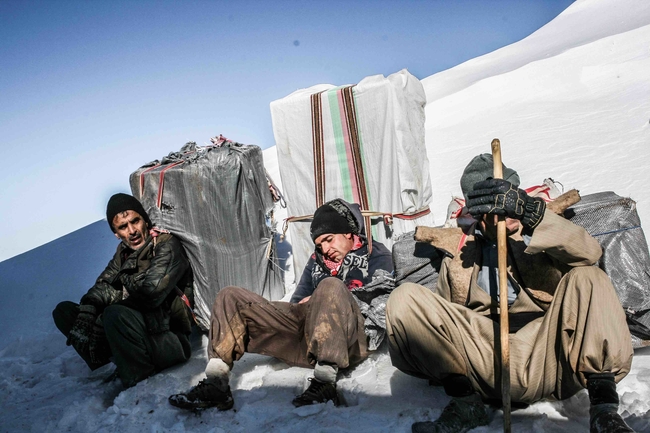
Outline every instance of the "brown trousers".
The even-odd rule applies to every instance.
[[[592,373],[613,373],[618,383],[630,370],[633,355],[631,340],[624,313],[609,279],[606,274],[595,266],[574,267],[560,282],[547,312],[510,335],[510,356],[511,396],[513,401],[527,403],[550,397],[567,399],[586,386],[585,375]],[[468,377],[477,391],[485,398],[500,398],[500,378],[495,376],[495,366],[500,356],[499,350],[494,350],[495,337],[499,336],[499,324],[488,317],[477,313],[461,305],[449,302],[425,287],[409,283],[401,286],[392,293],[387,304],[387,327],[391,360],[397,368],[411,375],[432,379],[437,382],[451,374],[460,374]]]
[[[212,308],[208,352],[209,358],[220,358],[230,367],[247,352],[273,356],[291,365],[312,368],[318,362],[345,368],[360,362],[367,357],[367,340],[364,329],[364,319],[355,300],[343,283],[335,278],[326,278],[318,286],[308,301],[302,304],[283,302],[271,302],[256,294],[239,287],[226,287],[219,292]]]

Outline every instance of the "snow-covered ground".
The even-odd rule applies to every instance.
[[[650,5],[647,0],[586,0],[576,2],[553,21],[524,40],[422,80],[428,97],[426,130],[434,196],[432,206],[437,223],[442,223],[450,197],[461,193],[457,182],[464,166],[476,153],[488,152],[491,138],[501,139],[504,162],[519,171],[524,186],[536,184],[548,176],[585,194],[609,189],[636,200],[646,230],[650,225],[650,189],[645,186],[650,158]],[[443,391],[393,369],[384,347],[339,381],[339,388],[349,406],[336,408],[329,404],[294,409],[290,399],[302,390],[311,372],[259,355],[246,355],[235,367],[231,382],[235,400],[235,410],[224,412],[208,410],[195,414],[172,408],[166,397],[199,382],[206,362],[206,336],[193,335],[194,355],[188,363],[167,370],[125,391],[118,382],[102,383],[111,372],[109,366],[91,373],[52,325],[51,332],[17,337],[0,351],[0,431],[208,432],[366,432],[408,432],[413,421],[435,419],[448,400]],[[564,402],[541,402],[513,413],[513,431],[588,431],[588,397],[584,391]],[[619,387],[622,414],[638,432],[650,430],[650,348],[636,350],[632,371]],[[265,163],[275,182],[281,182],[274,148],[265,150]],[[484,432],[502,431],[500,410],[489,426],[474,430]],[[42,304],[42,314],[49,314],[50,304]]]

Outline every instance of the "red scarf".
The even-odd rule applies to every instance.
[[[336,262],[329,260],[323,255],[323,261],[325,265],[330,272],[332,276],[336,276],[341,265],[343,261]],[[359,236],[353,234],[353,246],[351,250],[352,252],[360,248],[364,244]]]

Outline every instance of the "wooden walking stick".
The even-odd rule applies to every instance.
[[[509,338],[508,295],[507,264],[507,238],[505,217],[499,215],[497,225],[498,268],[499,278],[499,294],[500,328],[501,364],[501,382],[502,398],[504,421],[504,433],[511,433],[511,408],[510,385],[510,361]],[[493,177],[496,179],[502,179],[503,175],[500,142],[497,138],[492,140],[491,145],[494,166]]]

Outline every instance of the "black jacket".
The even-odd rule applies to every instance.
[[[190,264],[179,240],[171,234],[163,233],[154,238],[150,237],[142,247],[135,251],[120,243],[113,258],[98,278],[95,284],[81,299],[80,303],[94,305],[100,315],[108,305],[119,303],[139,311],[143,314],[149,332],[155,334],[169,330],[179,333],[187,334],[191,333],[192,316],[190,310],[179,296],[182,292],[186,295],[191,305],[193,305],[193,276]]]

